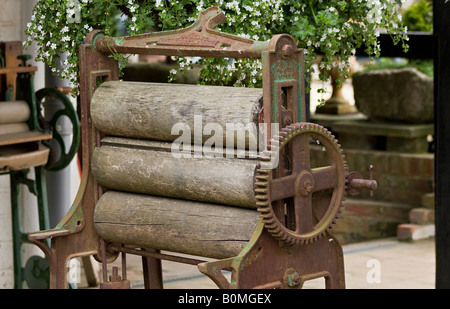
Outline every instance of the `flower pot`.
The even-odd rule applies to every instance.
[[[352,106],[344,96],[342,86],[337,83],[337,79],[339,78],[339,74],[338,69],[336,63],[327,73],[331,80],[332,92],[330,98],[326,100],[324,104],[317,107],[315,112],[321,114],[333,114],[337,115],[348,114],[353,114],[358,112],[358,111],[353,104]],[[353,74],[354,67],[354,63],[355,59],[353,59],[349,68],[349,72]],[[323,74],[326,70],[320,69],[320,72]]]

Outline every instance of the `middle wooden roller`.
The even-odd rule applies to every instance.
[[[256,208],[256,203],[254,191],[254,178],[258,160],[250,159],[224,158],[210,158],[203,156],[199,158],[192,157],[176,158],[171,151],[171,143],[113,137],[107,137],[102,140],[102,146],[95,148],[92,159],[92,171],[95,178],[104,187],[115,190],[176,198],[252,208]]]

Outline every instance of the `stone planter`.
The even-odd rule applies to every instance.
[[[434,119],[434,107],[433,78],[426,75],[413,68],[404,68],[400,69],[388,69],[369,71],[363,71],[354,74],[352,80],[354,91],[355,105],[361,113],[365,114],[370,120],[377,121],[390,121],[419,124],[432,123]]]

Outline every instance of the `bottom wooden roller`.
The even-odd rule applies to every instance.
[[[257,211],[243,208],[226,206],[138,194],[113,191],[107,191],[99,200],[95,208],[94,219],[95,227],[100,237],[111,242],[145,248],[151,248],[218,259],[228,258],[238,255],[248,243],[254,231],[259,220],[259,215]]]
[[[6,134],[19,133],[29,131],[29,126],[24,122],[22,123],[16,123],[4,124],[0,124],[0,135]]]

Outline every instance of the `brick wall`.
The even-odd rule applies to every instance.
[[[399,153],[379,151],[349,150],[344,150],[346,160],[349,166],[350,171],[354,170],[360,172],[364,177],[368,177],[368,168],[371,163],[374,167],[374,178],[377,180],[378,186],[373,199],[380,201],[409,204],[411,208],[421,206],[422,195],[432,192],[434,179],[434,155],[430,153],[416,154]],[[369,198],[368,192],[363,192],[357,197],[365,199]]]
[[[372,164],[374,168],[374,178],[378,184],[378,188],[374,193],[374,197],[370,197],[368,191],[362,190],[359,195],[352,197],[348,196],[344,202],[344,211],[331,232],[343,243],[349,243],[387,237],[395,237],[397,232],[397,225],[409,222],[409,213],[411,209],[421,206],[423,195],[433,192],[434,174],[434,155],[430,153],[416,154],[398,153],[392,152],[346,149],[344,155],[350,171],[356,171],[362,174],[364,178],[369,178],[368,167]],[[330,156],[321,147],[313,146],[311,156],[314,166],[324,166]]]

